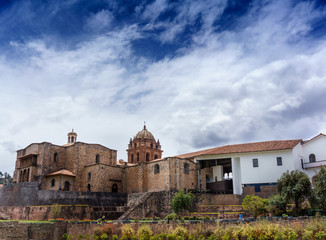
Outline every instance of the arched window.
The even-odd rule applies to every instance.
[[[118,185],[114,183],[112,186],[112,192],[118,192]]]
[[[315,154],[310,154],[309,157],[309,162],[311,163],[316,162],[316,159]]]
[[[137,162],[139,162],[139,153],[137,153]]]
[[[88,175],[88,181],[91,181],[91,172],[89,172]]]
[[[74,142],[74,137],[72,135],[71,140],[71,142]]]
[[[138,147],[137,146],[136,142],[135,144],[134,142],[134,148]]]
[[[150,155],[149,153],[146,153],[146,161],[149,161]]]
[[[69,181],[65,181],[64,185],[64,189],[62,190],[66,191],[70,191],[70,182]]]
[[[58,160],[58,153],[54,153],[54,162],[57,162]]]
[[[158,159],[158,155],[154,155],[154,159]]]
[[[100,155],[98,154],[96,154],[96,162],[97,164],[100,163]]]
[[[51,187],[55,187],[55,179],[52,179],[51,183]]]
[[[159,174],[160,172],[160,168],[159,164],[155,164],[154,167],[154,174]]]
[[[152,149],[153,147],[153,143],[152,142],[150,146],[151,146]]]
[[[189,174],[189,164],[188,163],[184,163],[184,172],[185,174]]]
[[[133,162],[134,158],[133,160],[134,156],[133,153],[132,155],[131,153],[131,162]]]
[[[89,183],[87,186],[87,191],[90,192],[91,190],[91,185]]]

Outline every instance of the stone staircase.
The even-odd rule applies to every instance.
[[[118,219],[118,220],[122,220],[127,219],[131,217],[135,218],[135,212],[140,211],[138,210],[142,211],[143,206],[146,202],[155,192],[148,192],[144,193],[128,194],[128,200],[127,209]],[[138,213],[138,216],[142,216],[140,215]]]

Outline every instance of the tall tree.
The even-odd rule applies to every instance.
[[[294,170],[290,172],[288,171],[282,174],[280,178],[277,182],[277,189],[279,193],[282,197],[283,196],[287,204],[293,201],[295,205],[295,213],[299,213],[301,209],[301,205],[304,201],[306,199],[310,197],[312,192],[311,183],[308,176],[304,173],[299,171],[300,170]]]
[[[195,197],[192,193],[189,193],[185,194],[181,189],[173,198],[170,204],[175,213],[177,213],[177,214],[182,211],[189,210]]]
[[[318,173],[314,176],[314,194],[316,198],[318,204],[322,209],[324,213],[326,210],[326,167],[324,166],[322,166]]]

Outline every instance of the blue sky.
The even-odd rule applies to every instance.
[[[262,1],[188,1],[153,0],[149,1],[117,1],[107,0],[95,1],[69,0],[65,1],[17,0],[0,2],[0,73],[1,93],[0,170],[12,172],[14,168],[15,150],[25,147],[31,143],[47,141],[60,145],[66,143],[66,135],[73,127],[78,134],[78,141],[100,144],[118,150],[118,158],[126,159],[126,150],[129,139],[142,129],[145,120],[147,127],[162,144],[164,157],[227,144],[278,139],[310,138],[326,130],[326,1],[290,1],[286,0]]]

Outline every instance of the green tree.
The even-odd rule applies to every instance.
[[[314,195],[316,199],[316,201],[319,206],[325,213],[326,209],[326,167],[324,166],[322,166],[318,173],[314,176]]]
[[[182,211],[189,210],[195,197],[192,193],[188,192],[190,193],[185,194],[183,190],[180,190],[173,198],[170,204],[175,213],[177,213],[177,214]]]
[[[295,205],[295,210],[294,208],[295,213],[299,213],[301,209],[301,205],[305,200],[306,199],[310,197],[312,192],[311,183],[308,176],[304,173],[299,171],[300,170],[294,170],[290,172],[288,171],[282,174],[280,178],[278,179],[277,184],[277,189],[279,194],[283,197],[286,202],[287,203],[291,203],[289,202],[293,201]]]
[[[259,216],[258,215],[267,213],[268,200],[266,199],[261,198],[258,196],[252,195],[248,195],[243,199],[242,204],[242,208],[247,211],[248,211],[255,217]]]
[[[286,213],[286,202],[284,198],[284,197],[279,194],[273,196],[268,199],[268,210],[272,215],[276,216],[280,216],[285,213]]]

